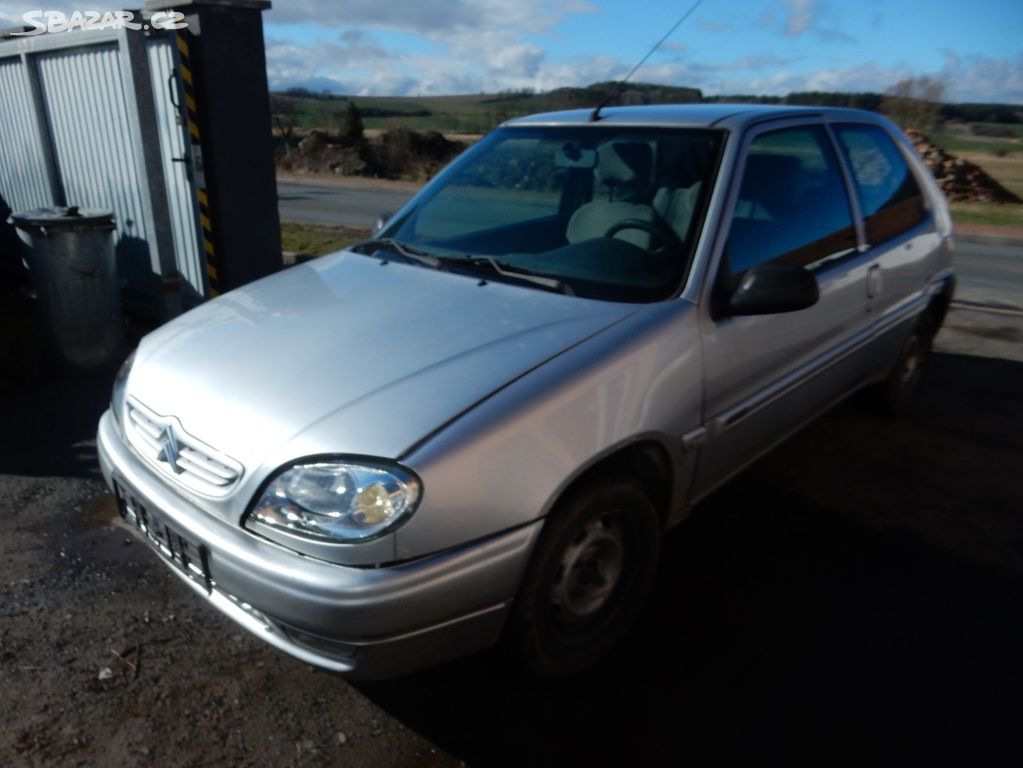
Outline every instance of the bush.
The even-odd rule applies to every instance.
[[[343,122],[342,135],[348,138],[355,139],[359,139],[363,137],[364,133],[364,127],[361,113],[354,101],[349,101],[346,110]]]

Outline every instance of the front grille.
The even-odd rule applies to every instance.
[[[240,464],[187,434],[175,418],[157,415],[136,401],[130,399],[127,406],[128,435],[132,445],[159,470],[187,487],[205,494],[224,495],[230,490],[241,476],[242,468]]]

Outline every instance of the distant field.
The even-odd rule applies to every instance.
[[[976,164],[1000,183],[1019,197],[1023,198],[1023,154],[1017,153],[1000,157],[992,155],[986,152],[968,151],[955,153],[963,159]]]
[[[976,128],[986,129],[1000,131],[1008,131],[1014,133],[1017,138],[1023,138],[1023,123],[1019,124],[991,123],[975,123],[971,124]]]
[[[1018,139],[1003,139],[971,136],[958,133],[935,132],[927,135],[932,141],[946,150],[954,154],[961,155],[968,152],[984,153],[990,156],[1007,155],[1014,155],[1018,157],[1023,157],[1023,142]],[[1007,126],[1014,129],[1019,126]]]
[[[484,134],[511,117],[546,111],[593,106],[606,91],[604,87],[595,86],[588,89],[570,89],[538,94],[477,94],[413,97],[355,97],[354,101],[363,113],[363,125],[371,131],[401,127],[422,131],[433,130],[445,133]],[[949,152],[977,164],[1009,190],[1023,197],[1023,124],[973,123],[973,130],[964,124],[929,133],[931,140]],[[336,131],[342,126],[347,103],[346,97],[315,98],[303,97],[285,97],[295,105],[297,128],[300,134],[314,128]],[[956,221],[962,223],[1023,228],[1023,205],[957,204],[952,206]],[[293,249],[309,252],[323,252],[345,239],[345,233],[305,230],[292,233],[300,246]],[[987,137],[973,132],[986,130],[1011,131],[1017,138]],[[680,88],[675,95],[681,96],[684,91]],[[381,117],[373,112],[386,112]]]
[[[547,95],[505,97],[482,94],[409,98],[403,97],[358,97],[353,100],[364,113],[363,122],[366,129],[385,129],[403,127],[415,130],[434,130],[447,133],[483,134],[491,130],[502,122],[513,117],[562,107]],[[317,128],[333,129],[341,124],[348,102],[343,98],[320,99],[293,99],[298,109],[298,127],[302,130]],[[373,116],[372,112],[377,110],[395,113],[384,116]]]
[[[602,83],[582,88],[564,88],[542,93],[467,94],[463,95],[408,97],[351,97],[363,113],[363,124],[368,129],[382,129],[404,127],[416,130],[436,130],[449,133],[483,134],[512,117],[540,112],[577,108],[593,108],[608,93],[613,84]],[[276,95],[290,101],[298,108],[298,127],[305,130],[315,127],[330,129],[339,124],[347,106],[347,97],[294,96],[287,94]],[[652,103],[676,103],[699,101],[699,91],[682,87],[641,84],[632,84],[627,88],[646,93]],[[381,111],[387,115],[373,115]]]
[[[1023,230],[1023,205],[1017,205],[982,203],[955,203],[950,206],[953,219],[956,224],[967,224],[991,227],[1010,228]]]
[[[961,151],[953,152],[963,159],[976,164],[1005,187],[1019,196],[1023,198],[1023,153],[1013,153],[1000,158],[985,151]],[[1023,229],[1023,205],[971,203],[960,203],[951,206],[954,219],[958,222],[988,226],[1011,227]]]

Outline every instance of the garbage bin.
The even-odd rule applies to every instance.
[[[40,329],[58,361],[70,369],[88,369],[104,366],[116,360],[122,351],[123,326],[113,241],[114,217],[110,211],[69,206],[36,209],[13,214],[12,219],[28,249],[29,270],[38,294]]]

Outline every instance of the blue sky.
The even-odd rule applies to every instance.
[[[622,77],[692,4],[692,0],[417,0],[276,0],[264,17],[270,87],[302,86],[352,94],[397,95],[472,93],[528,88],[543,90]],[[927,75],[944,81],[946,100],[1023,103],[1023,0],[704,0],[693,14],[636,75],[635,80],[698,87],[708,94],[750,93],[780,95],[799,90],[882,91],[904,78]],[[24,11],[40,7],[66,11],[108,8],[110,1],[81,3],[0,0],[0,26],[13,26]]]
[[[265,17],[269,73],[273,86],[301,85],[362,94],[435,94],[581,85],[623,75],[692,3],[661,0],[466,0],[350,0],[331,4],[299,0],[277,0]],[[1023,0],[916,0],[706,0],[636,75],[637,80],[696,86],[708,94],[737,93],[784,94],[794,90],[883,90],[904,77],[927,75],[943,78],[948,100],[1023,103]]]

